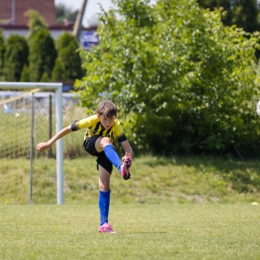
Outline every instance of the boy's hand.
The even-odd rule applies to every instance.
[[[47,144],[49,143],[45,142],[42,142],[38,144],[37,145],[36,147],[38,152],[42,152],[46,150],[51,146]]]

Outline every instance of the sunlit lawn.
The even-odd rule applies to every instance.
[[[63,259],[190,259],[260,259],[260,207],[247,204],[222,205],[218,204],[199,205],[185,204],[145,204],[111,205],[110,213],[110,221],[118,234],[98,234],[99,213],[97,205],[81,204],[79,205],[65,205],[61,206],[53,205],[0,205],[0,259]]]

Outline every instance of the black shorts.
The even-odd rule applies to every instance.
[[[97,170],[99,170],[99,164],[111,174],[112,172],[113,166],[103,151],[99,153],[97,151],[95,147],[96,140],[101,136],[92,136],[94,137],[89,137],[84,140],[83,146],[86,152],[88,152],[90,155],[98,157],[97,158]]]

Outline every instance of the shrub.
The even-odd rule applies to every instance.
[[[28,45],[26,40],[23,36],[15,35],[11,35],[8,39],[6,45],[6,49],[4,55],[4,76],[6,81],[20,81],[21,74],[24,66],[28,65],[28,51],[29,53]]]
[[[42,75],[46,72],[49,78],[51,78],[51,76],[57,54],[54,43],[49,31],[45,29],[41,29],[36,33],[33,36],[31,40],[30,49],[29,59],[30,73],[30,80],[35,82],[39,81],[42,77]]]

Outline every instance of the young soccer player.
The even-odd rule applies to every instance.
[[[109,209],[110,203],[110,181],[113,165],[117,168],[122,177],[126,180],[130,179],[130,173],[129,169],[132,163],[132,149],[126,137],[122,127],[118,119],[117,108],[111,101],[107,100],[99,104],[95,115],[76,121],[72,124],[64,128],[56,134],[47,142],[42,142],[37,145],[37,151],[42,152],[48,149],[55,141],[74,131],[85,128],[87,130],[84,136],[83,146],[86,151],[93,156],[97,156],[97,168],[99,171],[99,197],[100,223],[99,232],[104,233],[116,233],[108,222]],[[116,140],[121,143],[126,155],[122,158],[122,163],[114,148],[113,143]]]

